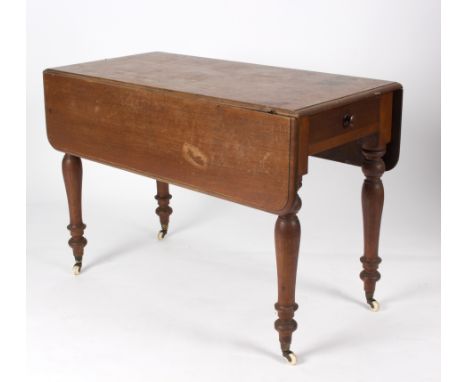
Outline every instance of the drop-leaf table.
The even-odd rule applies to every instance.
[[[283,356],[293,365],[297,359],[290,347],[292,334],[298,325],[293,318],[298,305],[295,300],[296,273],[300,238],[300,225],[297,214],[302,204],[297,192],[308,169],[308,156],[315,156],[361,167],[365,177],[362,189],[362,203],[364,226],[363,270],[359,276],[363,279],[366,300],[372,311],[380,308],[374,297],[375,283],[380,279],[378,245],[384,194],[381,176],[396,165],[399,155],[402,100],[402,86],[394,82],[156,52],[48,69],[44,71],[45,107],[48,140],[54,148],[65,153],[62,166],[69,208],[71,238],[69,242],[75,258],[74,273],[80,274],[84,249],[86,242],[81,210],[82,157],[156,179],[158,207],[156,211],[161,223],[158,239],[166,237],[171,212],[169,184],[174,184],[278,215],[274,232],[278,285],[277,318],[275,322]]]

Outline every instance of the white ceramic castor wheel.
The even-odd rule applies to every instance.
[[[158,233],[157,238],[158,236],[158,240],[163,240],[167,233],[168,232],[164,230],[160,230]]]
[[[376,300],[371,300],[373,301],[369,302],[370,310],[373,312],[378,312],[380,309],[380,305],[378,301]]]
[[[73,267],[73,274],[76,276],[80,274],[81,272],[81,268],[82,264],[80,263],[76,263]]]
[[[287,362],[291,365],[296,365],[297,361],[297,358],[294,352],[290,351],[285,351],[287,352],[283,352],[283,356],[286,358]]]

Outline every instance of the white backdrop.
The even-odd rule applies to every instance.
[[[280,1],[62,1],[29,1],[27,13],[27,61],[28,323],[29,368],[36,380],[167,380],[279,380],[286,377],[327,381],[358,380],[438,381],[439,374],[440,137],[440,2],[432,0]],[[155,184],[153,180],[84,161],[83,207],[88,239],[82,276],[71,277],[72,254],[67,245],[68,214],[60,166],[62,155],[51,148],[46,139],[43,105],[42,69],[56,66],[155,50],[398,81],[405,87],[400,165],[384,176],[386,195],[381,239],[382,275],[376,294],[383,309],[375,316],[366,311],[359,277],[362,240],[360,202],[361,172],[358,168],[316,159],[309,160],[309,174],[303,178],[301,219],[302,235],[297,291],[299,329],[294,335],[292,348],[298,354],[299,364],[293,369],[282,363],[273,323],[276,286],[273,239],[275,216],[175,187],[171,187],[173,212],[169,235],[163,243],[153,239],[159,223],[154,213]]]

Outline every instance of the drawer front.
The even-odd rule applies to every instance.
[[[104,82],[62,74],[45,72],[44,77],[46,108],[47,133],[51,145],[58,150],[107,164],[274,213],[280,212],[287,207],[294,183],[295,149],[293,129],[291,118],[227,106],[203,98],[152,89],[132,87],[116,83]]]
[[[357,139],[364,136],[371,134],[379,130],[380,109],[380,97],[374,97],[368,99],[325,111],[319,113],[308,117],[309,135],[309,155],[317,153]]]

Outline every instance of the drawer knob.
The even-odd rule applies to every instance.
[[[346,128],[352,126],[355,118],[353,114],[350,114],[348,113],[344,115],[343,120],[343,127]]]

